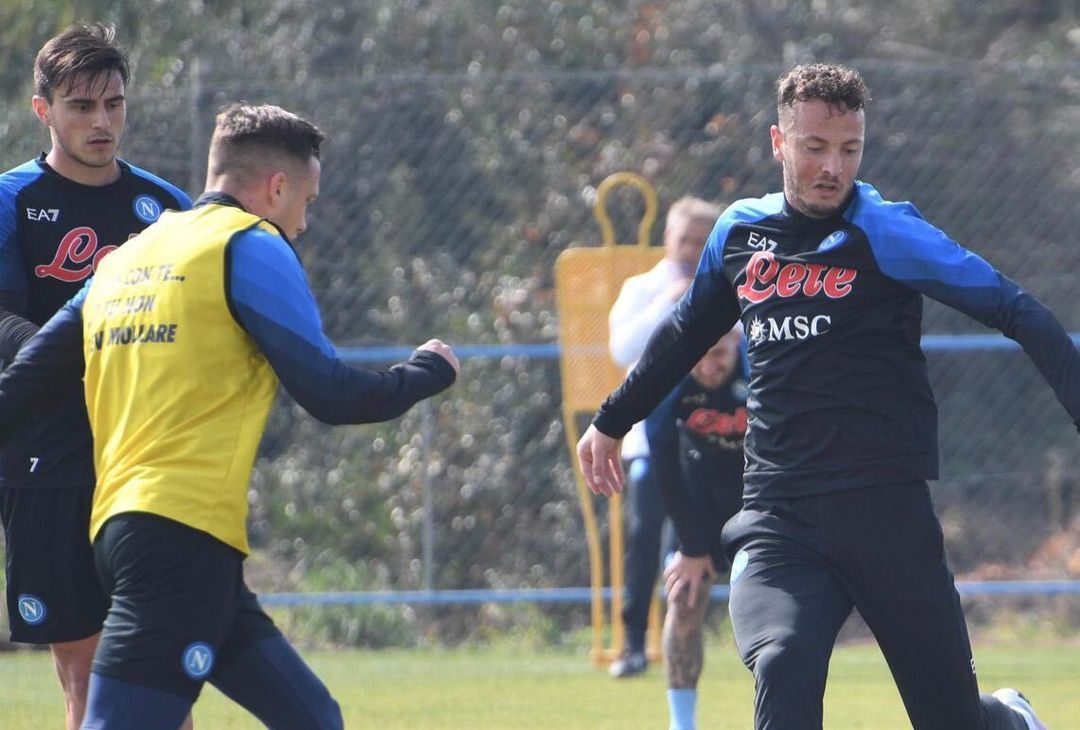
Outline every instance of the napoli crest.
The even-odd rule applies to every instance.
[[[157,199],[150,195],[146,194],[141,194],[135,198],[133,205],[133,209],[137,218],[143,222],[149,224],[155,222],[160,216],[163,211],[163,206]]]

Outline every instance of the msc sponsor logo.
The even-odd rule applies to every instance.
[[[18,611],[20,616],[26,624],[35,626],[44,622],[47,615],[47,607],[41,599],[31,594],[20,594],[17,599],[17,603]]]
[[[77,282],[88,278],[96,269],[103,257],[117,248],[117,246],[105,246],[98,248],[99,240],[95,231],[90,227],[80,226],[69,231],[62,239],[50,264],[35,266],[35,275],[40,278],[54,278],[67,282]]]
[[[160,216],[163,210],[162,204],[158,200],[148,194],[143,194],[136,197],[133,202],[133,209],[136,217],[145,223],[149,224],[155,222]]]
[[[186,647],[182,656],[182,666],[185,673],[192,679],[200,680],[206,677],[212,671],[214,660],[214,652],[212,647],[204,642],[194,642]]]
[[[765,342],[800,341],[819,336],[831,330],[831,317],[827,315],[791,315],[780,318],[769,317],[763,319],[756,316],[751,322],[746,335],[750,346],[755,346]]]
[[[790,298],[800,293],[809,298],[823,294],[832,299],[844,298],[851,293],[858,272],[852,269],[794,262],[781,265],[770,251],[762,251],[753,254],[745,269],[746,279],[736,290],[739,297],[752,303],[761,303],[773,297]]]

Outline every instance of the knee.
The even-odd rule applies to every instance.
[[[668,603],[665,624],[676,637],[682,638],[691,636],[701,631],[704,623],[705,609],[705,597],[699,595],[692,609],[687,603],[685,596],[681,596],[677,599]]]
[[[764,685],[789,685],[800,683],[807,673],[810,666],[811,654],[805,644],[796,637],[790,635],[769,642],[743,656],[744,662],[753,673],[757,683]]]

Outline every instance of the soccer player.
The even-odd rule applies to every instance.
[[[1051,312],[1021,288],[923,219],[912,204],[887,202],[857,175],[863,153],[867,91],[859,73],[838,65],[796,66],[778,81],[778,123],[770,128],[773,154],[783,168],[783,192],[733,203],[717,221],[689,292],[651,340],[637,367],[606,401],[579,443],[578,454],[589,489],[607,496],[623,487],[617,440],[660,401],[717,338],[741,317],[748,343],[750,390],[743,508],[722,530],[725,553],[732,559],[729,608],[738,651],[756,679],[755,720],[758,730],[820,727],[827,665],[839,629],[854,607],[862,614],[883,651],[915,729],[1042,728],[1027,700],[1011,689],[980,697],[965,622],[926,482],[937,477],[936,410],[920,345],[921,296],[928,295],[998,329],[1021,344],[1075,422],[1080,426],[1080,354]]]
[[[245,524],[249,478],[257,446],[279,382],[309,413],[328,423],[362,423],[396,418],[418,401],[446,389],[457,378],[458,362],[450,347],[435,339],[420,346],[406,362],[377,373],[345,364],[323,332],[317,307],[291,240],[306,229],[306,209],[319,193],[321,130],[277,106],[238,104],[219,113],[210,147],[206,190],[191,211],[167,214],[103,262],[95,278],[26,345],[0,379],[0,441],[23,422],[34,400],[46,397],[53,384],[79,376],[85,356],[85,391],[98,472],[89,528],[98,571],[113,600],[94,660],[84,729],[178,728],[207,680],[272,728],[342,728],[342,716],[336,701],[279,632],[245,584],[242,563],[249,549]]]
[[[740,352],[741,328],[736,326],[709,349],[688,375],[645,421],[656,481],[679,538],[679,547],[664,574],[668,597],[663,639],[671,730],[693,730],[695,726],[697,686],[703,666],[702,634],[712,582],[727,565],[720,545],[720,528],[740,509],[742,496],[743,446],[747,423],[746,399],[748,391]]]
[[[663,240],[664,256],[651,270],[625,280],[609,316],[609,347],[613,361],[625,368],[632,367],[643,351],[650,335],[669,314],[689,286],[711,228],[720,214],[720,208],[704,200],[686,195],[673,203],[666,216]],[[629,523],[624,565],[626,580],[622,613],[626,642],[623,652],[611,665],[610,672],[614,678],[626,678],[642,674],[648,666],[645,645],[649,611],[655,592],[655,585],[660,566],[661,546],[665,514],[652,470],[645,430],[642,423],[632,428],[623,442],[622,453],[629,477]]]
[[[35,58],[33,111],[50,132],[51,150],[0,176],[0,361],[10,361],[25,341],[75,294],[105,256],[156,219],[164,209],[190,208],[190,198],[174,186],[116,157],[125,126],[128,62],[110,25],[74,25],[45,43]],[[72,381],[54,411],[42,412],[33,427],[25,430],[0,451],[0,506],[6,542],[7,603],[12,641],[49,645],[64,694],[68,730],[77,729],[83,717],[90,664],[109,602],[96,579],[87,531],[94,476],[90,435],[81,385]]]

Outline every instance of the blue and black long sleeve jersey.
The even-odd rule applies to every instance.
[[[39,328],[76,294],[104,256],[155,221],[164,209],[181,210],[191,208],[191,199],[177,187],[131,164],[119,160],[120,176],[114,183],[94,187],[69,180],[52,169],[41,156],[0,175],[0,363],[9,362]],[[0,450],[0,484],[9,488],[94,487],[91,436],[80,382],[69,383],[59,404],[41,415]]]
[[[602,406],[594,422],[601,432],[617,438],[646,416],[713,343],[740,318],[745,328],[751,369],[744,497],[791,497],[938,477],[937,413],[920,344],[923,293],[1015,339],[1031,358],[1075,423],[1080,424],[1080,354],[1049,309],[985,262],[925,221],[911,203],[885,202],[872,186],[857,181],[848,202],[836,216],[814,220],[789,207],[782,193],[735,202],[716,222],[690,289],[667,322],[658,329],[636,368]]]
[[[448,387],[457,377],[449,362],[434,352],[416,350],[408,361],[381,372],[353,367],[343,361],[323,331],[321,319],[301,263],[285,238],[256,228],[240,232],[230,240],[225,250],[227,278],[225,285],[226,301],[235,320],[255,341],[287,392],[314,417],[331,424],[380,422],[401,415],[416,402]],[[58,312],[24,348],[0,380],[0,415],[28,413],[34,400],[45,398],[51,383],[62,382],[82,373],[83,364],[81,307],[86,294],[84,289]],[[240,205],[221,193],[207,193],[196,204]],[[0,423],[0,444],[13,428]],[[17,390],[8,384],[17,381]]]
[[[672,519],[683,555],[695,557],[711,554],[718,543],[723,524],[738,511],[742,504],[744,457],[744,442],[748,418],[746,407],[748,389],[744,374],[737,372],[715,388],[707,388],[691,375],[684,378],[644,422],[650,450],[652,468],[667,514]]]

